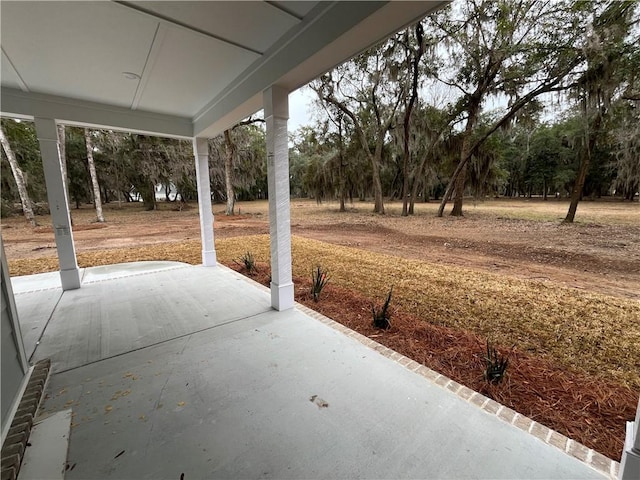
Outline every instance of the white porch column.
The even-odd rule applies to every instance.
[[[623,448],[623,452],[620,465],[619,476],[619,480],[630,480],[640,478],[640,400],[639,400],[635,418],[635,422],[627,422],[625,444]]]
[[[35,118],[35,125],[43,163],[48,202],[54,231],[59,263],[62,289],[67,290],[80,288],[80,279],[68,207],[67,194],[61,166],[56,121],[52,119],[44,118]]]
[[[196,167],[196,172],[199,212],[201,233],[202,249],[202,260],[204,266],[216,266],[217,261],[214,243],[214,218],[212,210],[210,187],[209,164],[209,154],[208,139],[197,137],[193,139],[193,144]]]
[[[266,130],[270,233],[271,268],[271,304],[273,308],[279,311],[294,308],[294,287],[292,281],[291,239],[290,222],[290,197],[287,124],[288,120],[288,91],[280,87],[273,86],[263,92],[263,99]]]

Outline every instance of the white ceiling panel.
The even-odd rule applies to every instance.
[[[268,2],[301,18],[308,14],[319,2],[307,0],[299,1],[276,1]]]
[[[132,2],[125,0],[101,1],[22,1],[0,0],[0,41],[3,52],[1,76],[0,105],[4,114],[24,117],[43,116],[74,124],[103,125],[108,128],[160,133],[172,136],[214,135],[262,107],[262,91],[274,85],[293,90],[441,5],[443,1],[257,1],[172,1]],[[126,79],[122,72],[133,72],[133,79]]]
[[[298,19],[284,11],[262,2],[229,1],[201,2],[146,1],[130,3],[135,6],[150,13],[172,20],[222,39],[261,53],[265,52],[284,32],[298,23]]]
[[[4,49],[29,90],[109,103],[120,106],[129,106],[136,91],[137,81],[125,79],[121,73],[126,71],[140,73],[144,66],[157,26],[156,22],[140,14],[132,15],[114,4],[107,2],[12,2],[2,1],[1,43]]]
[[[2,77],[2,84],[7,86],[11,88],[26,90],[26,87],[18,75],[13,66],[5,54],[4,50],[3,48],[1,58],[0,73]]]
[[[222,42],[207,36],[187,31],[178,27],[169,27],[163,39],[161,48],[149,73],[149,78],[140,97],[138,109],[164,113],[193,116],[207,101],[215,96],[254,61],[259,55]]]

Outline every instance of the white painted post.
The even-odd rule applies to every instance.
[[[264,111],[266,126],[267,163],[268,175],[269,212],[270,232],[271,270],[271,304],[273,308],[280,311],[293,308],[294,304],[294,287],[292,281],[291,239],[290,222],[290,197],[287,124],[289,115],[288,108],[288,91],[280,87],[272,86],[263,92]]]
[[[625,443],[620,465],[619,476],[619,480],[636,480],[640,478],[640,399],[639,399],[635,422],[627,422]]]
[[[212,210],[210,187],[209,164],[209,154],[208,139],[197,137],[193,139],[193,144],[196,167],[196,174],[198,197],[202,247],[202,260],[204,266],[216,266],[217,262],[214,241],[214,218]]]
[[[54,232],[58,256],[62,289],[69,290],[80,288],[80,277],[77,262],[65,185],[65,181],[63,177],[59,149],[57,126],[54,119],[35,117],[35,123],[36,131],[39,143],[43,165],[47,195]]]

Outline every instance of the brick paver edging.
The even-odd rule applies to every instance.
[[[1,450],[1,480],[15,480],[18,475],[33,423],[34,418],[41,401],[49,376],[51,364],[49,358],[36,363],[34,367],[4,443]]]
[[[352,338],[369,347],[406,368],[422,376],[466,401],[471,403],[503,421],[527,432],[545,443],[557,448],[574,457],[601,473],[613,479],[618,479],[619,463],[505,406],[452,380],[377,342],[301,304],[296,303],[296,308],[313,318]]]
[[[377,342],[299,303],[295,303],[296,308],[307,315],[369,347],[406,368],[449,390],[460,398],[477,406],[486,412],[497,417],[503,421],[529,433],[545,443],[557,448],[579,460],[599,472],[614,480],[618,479],[619,463],[505,406],[452,380]],[[269,288],[231,269],[226,268],[239,277],[264,291],[269,292]]]

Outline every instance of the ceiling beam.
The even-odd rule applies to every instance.
[[[141,111],[134,111],[126,108],[50,95],[26,92],[11,88],[1,87],[0,92],[1,116],[33,119],[34,117],[51,118],[65,124],[96,128],[117,130],[176,138],[193,138],[193,128],[191,119],[187,118]]]
[[[131,105],[131,110],[137,110],[146,86],[150,78],[153,67],[160,53],[163,41],[168,28],[164,23],[159,23],[150,46],[149,51],[138,82]]]
[[[5,58],[7,62],[10,66],[22,91],[26,92],[30,91],[26,83],[18,71],[13,62],[5,50],[3,46],[0,45],[1,53]]]
[[[178,27],[197,33],[224,43],[253,53],[261,56],[264,52],[256,50],[250,47],[216,35],[204,30],[158,13],[127,1],[119,0],[111,0],[116,4],[129,9],[134,10],[142,14]]]
[[[298,15],[290,9],[289,9],[284,6],[280,4],[274,3],[276,2],[266,0],[265,3],[270,6],[294,18],[299,21],[302,21],[304,17]]]

